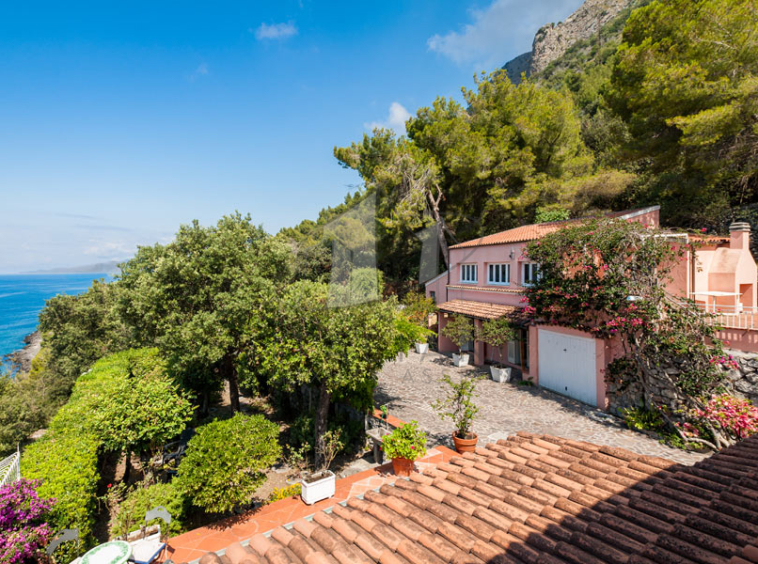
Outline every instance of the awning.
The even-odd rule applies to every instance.
[[[514,306],[480,302],[466,300],[454,299],[439,305],[438,309],[443,312],[467,316],[479,319],[495,319],[506,316],[518,322],[523,322],[527,321],[522,308]]]

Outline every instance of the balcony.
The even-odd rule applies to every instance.
[[[698,304],[699,309],[712,315],[713,317],[713,324],[732,329],[758,330],[758,308],[754,307],[747,307],[740,304],[736,306],[732,305],[718,305],[710,304],[708,305]]]

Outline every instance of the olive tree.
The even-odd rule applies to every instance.
[[[254,346],[257,322],[264,302],[289,276],[290,252],[284,243],[269,236],[263,229],[252,224],[250,216],[236,214],[222,218],[215,226],[203,227],[196,221],[189,225],[183,225],[170,244],[140,248],[135,257],[123,265],[120,283],[123,287],[122,314],[143,340],[156,345],[167,355],[186,386],[205,397],[219,389],[222,378],[228,380],[232,412],[239,411],[239,392],[238,375],[246,356],[241,353]]]
[[[317,388],[319,396],[315,420],[315,446],[317,467],[323,465],[324,435],[327,431],[328,413],[332,396],[337,391],[349,397],[350,392],[357,393],[367,384],[375,383],[378,372],[385,361],[391,359],[395,353],[395,302],[374,302],[345,307],[330,307],[331,299],[339,288],[330,288],[324,284],[300,280],[286,289],[271,312],[268,338],[264,346],[258,346],[260,360],[273,383],[290,391],[297,385],[306,384]]]

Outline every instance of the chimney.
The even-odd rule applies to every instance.
[[[751,228],[749,223],[745,222],[734,222],[729,226],[730,234],[730,249],[749,249],[750,243],[750,234]]]

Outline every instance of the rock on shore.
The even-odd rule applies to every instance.
[[[24,338],[25,347],[10,355],[10,359],[13,364],[17,366],[20,372],[29,372],[31,369],[31,365],[32,361],[40,351],[42,339],[41,331],[36,331]]]

